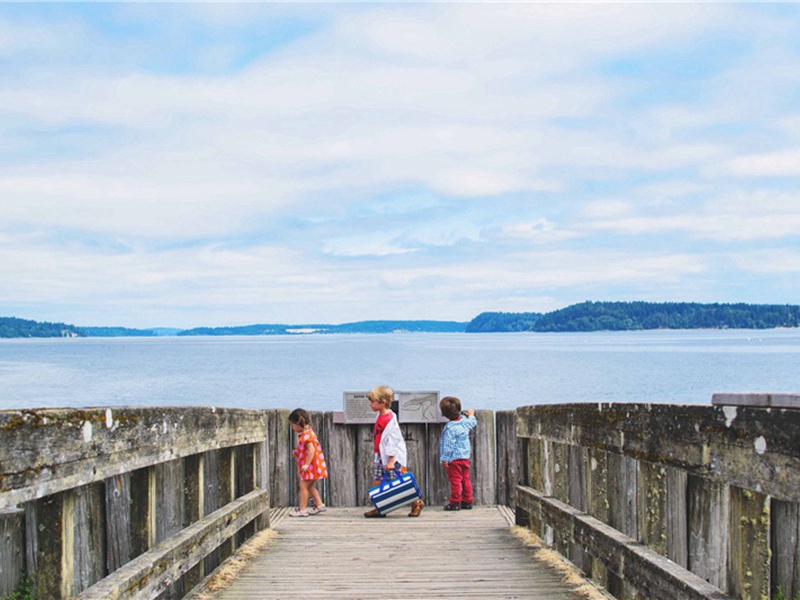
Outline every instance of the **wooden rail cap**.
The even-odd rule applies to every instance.
[[[800,409],[800,394],[783,393],[779,394],[757,393],[716,393],[712,395],[712,405],[744,406],[770,408],[791,408]]]

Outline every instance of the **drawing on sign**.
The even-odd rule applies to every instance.
[[[399,418],[400,422],[409,423],[435,423],[440,421],[441,414],[439,410],[439,393],[436,391],[423,391],[421,392],[398,392],[397,395],[399,399]]]

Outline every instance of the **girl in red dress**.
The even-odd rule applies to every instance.
[[[298,446],[292,453],[296,457],[300,479],[299,486],[299,506],[289,513],[289,517],[303,517],[324,512],[327,508],[323,502],[315,484],[318,479],[323,479],[328,477],[327,465],[319,442],[310,424],[310,416],[306,410],[299,408],[289,414],[289,422],[294,432],[298,434]],[[309,494],[316,505],[307,510]]]

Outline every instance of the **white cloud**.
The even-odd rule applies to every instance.
[[[751,273],[764,274],[790,275],[800,273],[800,251],[796,248],[783,248],[779,249],[763,249],[753,252],[733,254],[731,258],[738,268]]]
[[[773,152],[741,156],[721,165],[720,170],[723,174],[728,174],[738,177],[754,178],[765,177],[800,177],[800,148]]]

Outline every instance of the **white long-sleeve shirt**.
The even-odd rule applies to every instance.
[[[396,463],[408,468],[407,459],[407,449],[396,416],[392,412],[392,418],[386,426],[381,434],[380,447],[381,462],[385,466],[388,461],[390,456],[394,457]]]

